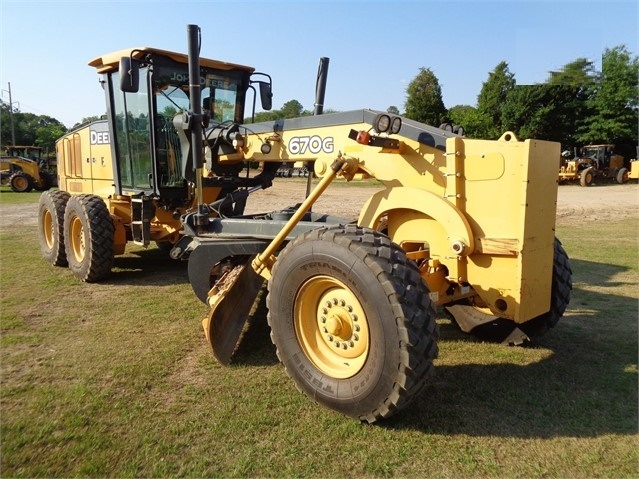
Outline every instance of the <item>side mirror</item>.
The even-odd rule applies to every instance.
[[[270,83],[259,81],[260,93],[260,97],[263,110],[270,111],[272,108],[272,97],[273,95]]]
[[[120,84],[120,88],[123,92],[136,93],[139,89],[139,63],[129,57],[121,57],[119,65]]]

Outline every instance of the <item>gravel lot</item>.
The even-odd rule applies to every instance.
[[[610,184],[585,187],[569,184],[559,186],[557,215],[560,222],[616,219],[639,216],[639,187],[635,182],[622,185]],[[249,198],[246,213],[267,212],[286,207],[304,200],[306,185],[304,179],[293,179],[276,179],[273,187],[256,192]],[[334,185],[328,188],[313,208],[314,211],[346,217],[356,217],[365,200],[373,193],[379,189],[379,187]],[[36,224],[37,204],[17,205],[8,205],[0,204],[0,227],[5,227]]]

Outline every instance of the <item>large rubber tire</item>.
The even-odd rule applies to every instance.
[[[438,331],[433,307],[425,285],[415,264],[408,260],[403,250],[386,236],[373,230],[350,225],[314,230],[299,236],[285,247],[275,263],[268,285],[268,320],[278,357],[299,389],[318,403],[351,417],[370,423],[390,416],[407,406],[425,387],[436,356]]]
[[[46,261],[55,266],[68,266],[64,242],[64,218],[65,208],[71,194],[65,191],[56,190],[43,192],[40,197],[38,207],[38,227],[39,241],[42,254]]]
[[[591,168],[587,168],[582,171],[580,175],[580,185],[584,187],[591,186],[591,185],[593,181],[593,175],[592,170]]]
[[[41,172],[40,175],[40,181],[38,185],[34,184],[34,188],[38,191],[46,191],[50,189],[52,184],[52,180],[50,175],[47,173]]]
[[[563,247],[559,239],[555,238],[554,245],[554,258],[551,291],[551,306],[548,312],[524,323],[519,326],[522,331],[531,339],[533,339],[540,336],[556,325],[564,313],[570,301],[572,286],[572,271],[570,265],[568,256]]]
[[[84,194],[71,197],[66,205],[64,220],[64,238],[68,265],[74,275],[82,281],[91,282],[99,281],[110,274],[114,257],[114,223],[104,202],[101,198],[95,195]]]
[[[627,182],[629,178],[628,175],[628,169],[624,167],[621,167],[615,174],[615,181],[619,184],[623,184]]]
[[[13,174],[9,179],[9,183],[11,188],[14,192],[29,192],[33,189],[34,185],[34,181],[32,177],[22,171],[18,171]]]

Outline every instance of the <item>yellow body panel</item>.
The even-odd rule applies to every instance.
[[[94,194],[103,198],[115,223],[114,247],[116,255],[123,254],[127,242],[131,240],[131,195],[116,195],[114,189],[114,180],[113,165],[107,121],[97,121],[69,133],[56,142],[56,151],[58,162],[58,176],[59,188],[73,194]],[[172,211],[156,208],[155,216],[150,220],[150,235],[152,241],[175,243],[179,238],[182,227],[180,219],[172,216]],[[219,188],[206,188],[204,198],[211,202],[217,195]]]
[[[364,131],[371,129],[367,123],[330,126],[308,129],[283,128],[267,138],[273,146],[268,154],[261,153],[260,146],[266,139],[264,135],[247,133],[245,148],[246,159],[253,161],[315,161],[315,172],[319,177],[328,171],[328,165],[341,151],[356,166],[346,170],[345,178],[372,177],[381,182],[383,188],[364,204],[357,222],[361,225],[376,229],[382,220],[389,236],[413,257],[428,259],[421,267],[424,278],[435,290],[431,296],[436,304],[443,304],[475,293],[495,315],[522,323],[548,311],[551,295],[557,189],[556,159],[561,151],[558,143],[532,140],[518,141],[512,133],[505,133],[499,141],[474,140],[452,135],[446,139],[445,147],[436,148],[400,134],[392,136],[400,141],[396,148],[378,148],[358,143],[348,137],[349,130]],[[446,284],[456,290],[445,297]]]
[[[139,60],[149,53],[154,53],[168,57],[179,63],[188,63],[188,57],[186,54],[178,53],[150,47],[138,47],[120,50],[102,55],[91,60],[88,65],[96,68],[98,73],[103,73],[117,71],[119,67],[119,62],[122,57],[132,57]],[[224,70],[237,69],[242,69],[251,72],[255,71],[253,67],[232,63],[209,59],[200,57],[199,62],[202,67],[210,67]]]

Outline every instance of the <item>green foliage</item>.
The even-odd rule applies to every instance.
[[[20,112],[17,108],[10,109],[8,103],[2,102],[0,106],[0,112],[2,123],[2,129],[0,133],[0,142],[3,147],[14,143],[13,137],[15,134],[15,144],[26,146],[38,146],[42,148],[45,156],[51,154],[55,151],[55,141],[67,131],[66,127],[59,121],[51,117],[44,115],[38,115]]]
[[[489,73],[488,79],[483,84],[477,100],[477,109],[479,114],[477,118],[476,132],[477,136],[488,139],[496,139],[500,137],[504,130],[502,123],[502,110],[509,92],[513,90],[516,84],[514,76],[510,71],[506,62],[502,61],[497,65],[493,71]]]
[[[574,145],[574,137],[577,120],[576,112],[580,110],[578,101],[574,100],[575,88],[570,85],[535,84],[518,86],[511,90],[503,107],[501,120],[503,129],[513,131],[522,139],[535,138],[556,141],[566,145]]]
[[[447,111],[443,102],[441,89],[438,79],[430,69],[421,67],[417,75],[407,87],[407,97],[405,103],[405,117],[433,126],[438,126],[447,120]]]
[[[293,99],[283,104],[283,108],[269,111],[264,111],[255,113],[254,122],[262,122],[295,118],[313,115],[313,112],[304,109],[302,104],[297,100]],[[324,114],[336,112],[335,110],[329,109],[325,109]],[[249,118],[244,118],[245,123],[251,123],[253,119]]]
[[[457,105],[447,110],[451,124],[464,126],[465,136],[471,138],[482,138],[483,133],[486,129],[485,126],[488,122],[487,117],[479,112],[477,108],[469,105]]]
[[[632,57],[624,45],[610,49],[606,49],[602,57],[602,71],[598,78],[595,93],[587,101],[587,105],[593,113],[585,118],[579,129],[578,139],[584,143],[598,143],[637,144],[637,136],[639,93],[639,57]]]
[[[400,113],[400,112],[397,106],[392,105],[387,108],[387,113],[392,114],[399,115]]]

